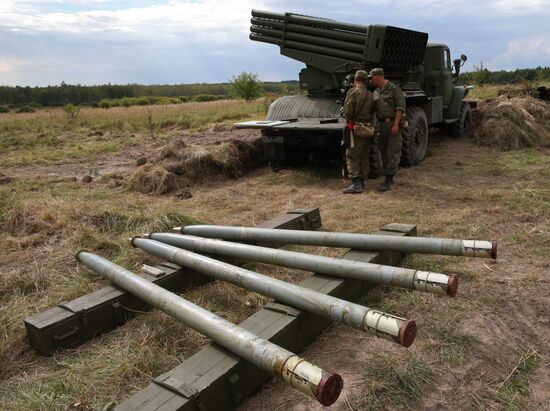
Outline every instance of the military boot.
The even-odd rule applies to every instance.
[[[394,183],[394,179],[393,175],[386,175],[384,181],[378,188],[379,191],[384,192],[388,191]]]
[[[363,192],[363,188],[361,182],[361,178],[359,177],[353,177],[351,185],[347,188],[346,188],[341,191],[345,194],[352,194],[361,193]]]
[[[361,185],[363,189],[364,191],[366,187],[366,179],[362,177],[361,178]]]

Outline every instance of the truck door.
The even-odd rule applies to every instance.
[[[452,95],[453,87],[453,79],[451,62],[450,51],[448,47],[444,47],[443,54],[443,67],[441,72],[442,76],[442,88],[443,104],[446,108],[450,104]]]

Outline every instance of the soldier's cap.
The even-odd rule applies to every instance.
[[[368,78],[368,74],[366,71],[362,70],[357,70],[354,76],[355,79],[365,80]]]
[[[370,72],[368,76],[370,78],[374,76],[379,75],[384,76],[384,70],[381,68],[373,68]]]

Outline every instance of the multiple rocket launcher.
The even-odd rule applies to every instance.
[[[232,242],[226,240],[310,245],[351,248],[359,250],[412,252],[463,256],[496,258],[496,242],[412,237],[394,237],[377,235],[218,226],[195,226],[174,228],[181,234],[167,233],[151,233],[131,240],[134,247],[182,266],[275,299],[290,306],[331,319],[394,341],[406,348],[412,344],[416,335],[415,322],[279,280],[202,255],[236,258],[240,261],[252,261],[311,271],[343,278],[357,279],[371,283],[427,292],[440,295],[455,296],[457,289],[457,278],[450,275],[368,263],[364,263]],[[292,386],[326,406],[333,404],[337,399],[343,386],[342,378],[338,374],[326,371],[288,351],[176,295],[101,257],[81,250],[76,257],[85,266],[148,303],[203,334],[225,348],[274,376],[278,376]]]

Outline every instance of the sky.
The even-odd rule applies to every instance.
[[[205,82],[212,83],[229,81],[234,74],[244,71],[257,73],[263,81],[296,80],[302,64],[280,55],[277,46],[249,41],[250,11],[254,9],[300,13],[360,24],[385,24],[427,32],[431,42],[443,42],[450,46],[453,59],[464,53],[469,57],[464,69],[471,70],[482,62],[488,69],[510,69],[550,65],[550,0],[449,0],[349,0],[345,2],[321,0],[285,0],[279,1],[257,0],[64,0],[0,0],[0,85],[42,86],[59,84],[63,81],[70,84],[167,84]]]

